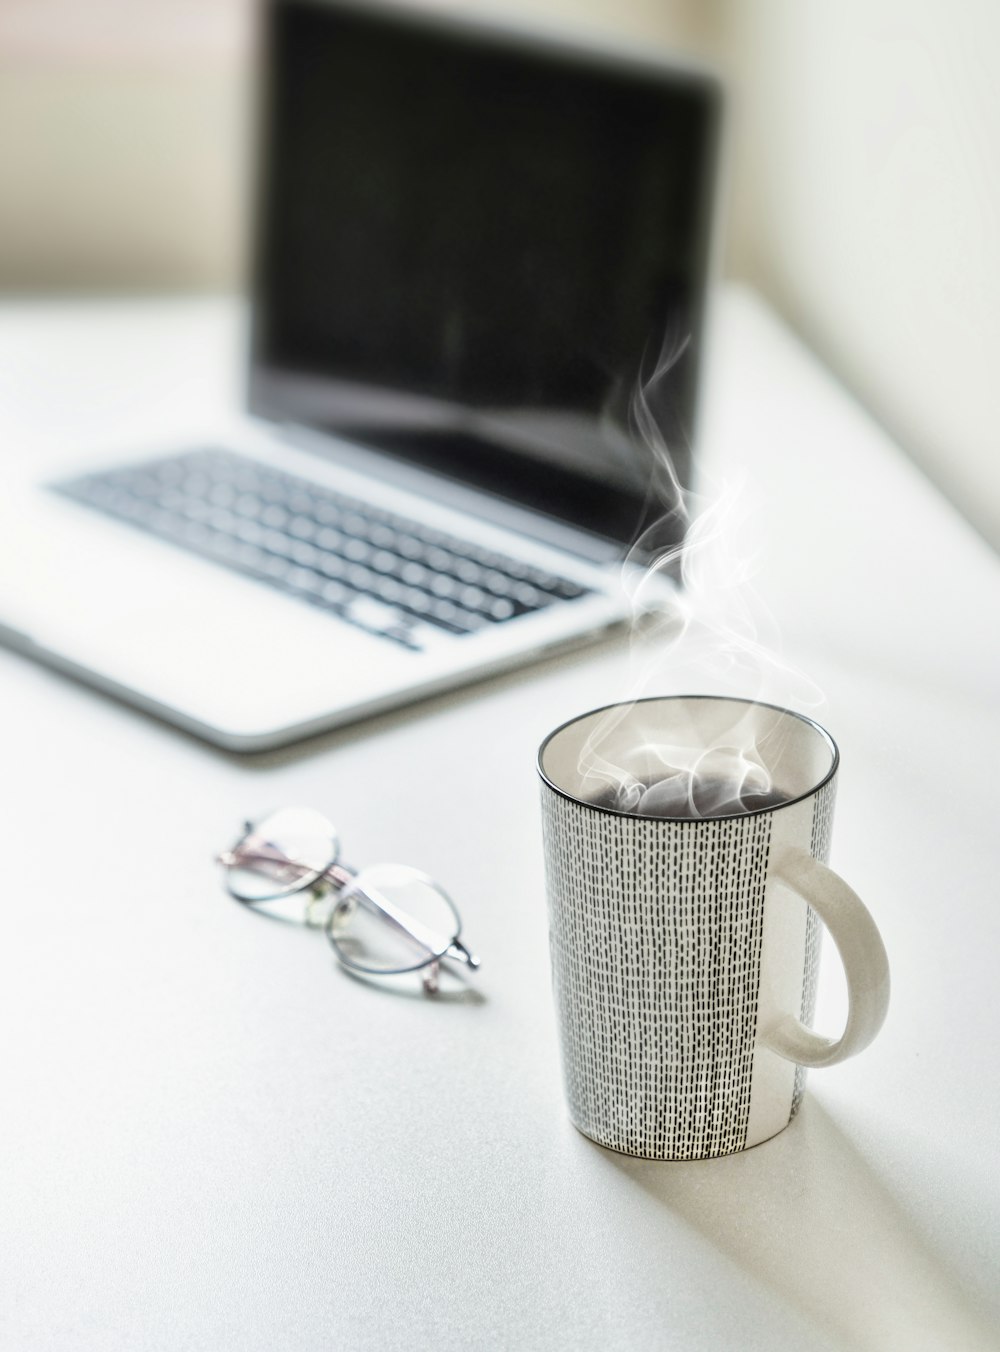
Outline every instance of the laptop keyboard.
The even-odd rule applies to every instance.
[[[229,450],[204,449],[83,476],[54,485],[59,493],[326,610],[363,629],[416,651],[423,649],[423,625],[458,637],[498,625],[558,602],[575,600],[589,591],[577,583],[294,475],[280,471]]]

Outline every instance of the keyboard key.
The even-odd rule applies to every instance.
[[[463,586],[458,593],[459,604],[466,609],[478,611],[483,610],[489,599],[486,593],[476,586]]]
[[[556,580],[555,584],[552,589],[554,594],[560,599],[569,600],[577,599],[587,594],[587,589],[580,584],[561,578]]]
[[[313,540],[317,531],[317,527],[310,517],[299,515],[292,518],[286,527],[289,533],[299,539],[309,541]]]
[[[316,534],[314,542],[318,548],[326,552],[338,553],[343,547],[344,539],[342,533],[328,526],[319,528]]]
[[[394,551],[396,544],[396,534],[390,527],[376,523],[369,529],[369,539],[376,548],[385,550]]]
[[[487,612],[494,621],[501,622],[514,616],[515,608],[512,602],[506,598],[495,598],[487,602]]]
[[[348,538],[345,543],[342,550],[344,557],[355,562],[367,562],[372,553],[370,546],[366,540],[354,538]]]
[[[430,578],[430,590],[436,596],[448,599],[454,599],[462,589],[462,585],[457,578],[444,574],[438,573]]]
[[[547,604],[550,598],[527,582],[516,583],[512,591],[512,598],[518,606],[527,611],[538,609]]]
[[[286,584],[290,589],[312,595],[321,595],[325,581],[311,569],[300,567],[290,569],[286,577]]]
[[[236,490],[230,482],[221,481],[214,484],[208,495],[209,501],[214,505],[228,508],[233,506],[237,497]]]
[[[342,579],[346,576],[348,565],[343,559],[336,555],[326,554],[319,561],[318,568],[327,578]]]
[[[426,588],[433,575],[430,570],[415,561],[404,563],[399,571],[399,575],[403,582],[410,586],[420,588]]]
[[[478,562],[467,558],[458,558],[455,567],[455,575],[462,581],[468,584],[481,584],[484,574],[484,569]]]
[[[323,602],[334,607],[342,607],[347,605],[354,595],[349,588],[339,582],[331,581],[324,581],[321,586],[319,594]]]
[[[380,599],[392,604],[398,604],[401,600],[405,589],[401,583],[392,577],[381,577],[377,586],[377,593]]]
[[[279,530],[275,529],[270,529],[264,532],[261,542],[263,548],[270,552],[290,557],[294,542],[289,537]]]
[[[295,563],[303,567],[314,568],[318,565],[322,558],[322,553],[312,545],[303,541],[295,540],[291,546],[291,556]]]
[[[436,572],[449,572],[455,557],[439,547],[431,545],[425,555],[427,567]]]
[[[359,596],[351,602],[349,613],[351,619],[367,628],[377,631],[389,628],[398,622],[400,617],[395,609],[373,598],[366,596]]]
[[[261,545],[266,531],[254,520],[240,518],[235,521],[234,534],[240,539],[246,543],[254,545]]]
[[[417,560],[424,556],[425,546],[419,539],[411,535],[401,535],[397,541],[397,552],[404,558]]]

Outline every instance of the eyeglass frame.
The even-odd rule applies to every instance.
[[[225,868],[224,885],[228,894],[242,905],[252,907],[295,897],[303,893],[314,894],[306,901],[305,924],[324,930],[338,960],[346,969],[368,976],[394,976],[423,971],[422,981],[425,991],[432,995],[439,990],[442,961],[448,959],[461,962],[471,970],[478,970],[481,961],[460,941],[461,917],[451,896],[425,872],[403,865],[416,880],[430,887],[442,898],[454,917],[455,929],[447,948],[440,951],[420,937],[402,918],[393,904],[365,889],[358,891],[386,922],[400,928],[428,950],[428,957],[412,965],[393,969],[375,969],[353,961],[341,949],[332,932],[338,901],[363,872],[340,862],[340,836],[328,820],[333,858],[324,868],[318,869],[285,857],[284,862],[290,869],[303,869],[303,877],[291,886],[253,898],[242,895],[231,885],[231,870],[248,856],[240,850],[252,836],[259,835],[259,826],[276,813],[268,813],[259,822],[244,821],[244,833],[232,847],[216,856],[216,861]],[[322,918],[315,918],[315,905],[326,901],[333,899]]]

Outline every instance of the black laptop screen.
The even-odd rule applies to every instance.
[[[641,370],[655,361],[667,332],[688,346],[654,394],[682,475],[686,474],[699,357],[717,127],[717,92],[708,80],[581,56],[432,20],[409,19],[318,0],[287,0],[268,9],[260,212],[255,279],[252,408],[268,416],[321,428],[442,472],[612,538],[627,539],[637,530],[650,469],[629,430],[628,401]]]

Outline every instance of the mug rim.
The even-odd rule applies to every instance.
[[[697,826],[714,822],[739,820],[781,811],[813,796],[832,780],[839,768],[840,754],[838,745],[829,731],[815,720],[794,710],[770,702],[738,696],[686,693],[682,694],[645,696],[634,700],[620,700],[585,711],[566,720],[548,733],[539,746],[536,759],[537,773],[544,784],[555,793],[574,805],[588,809],[596,813],[646,822],[660,822],[674,825]],[[587,718],[614,710],[649,703],[664,703],[683,700],[711,700],[752,707],[765,708],[796,719],[810,727],[822,737],[832,752],[831,768],[811,788],[774,806],[694,818],[642,813],[597,805],[575,795],[556,785],[543,768],[543,757],[551,741],[566,729]]]

